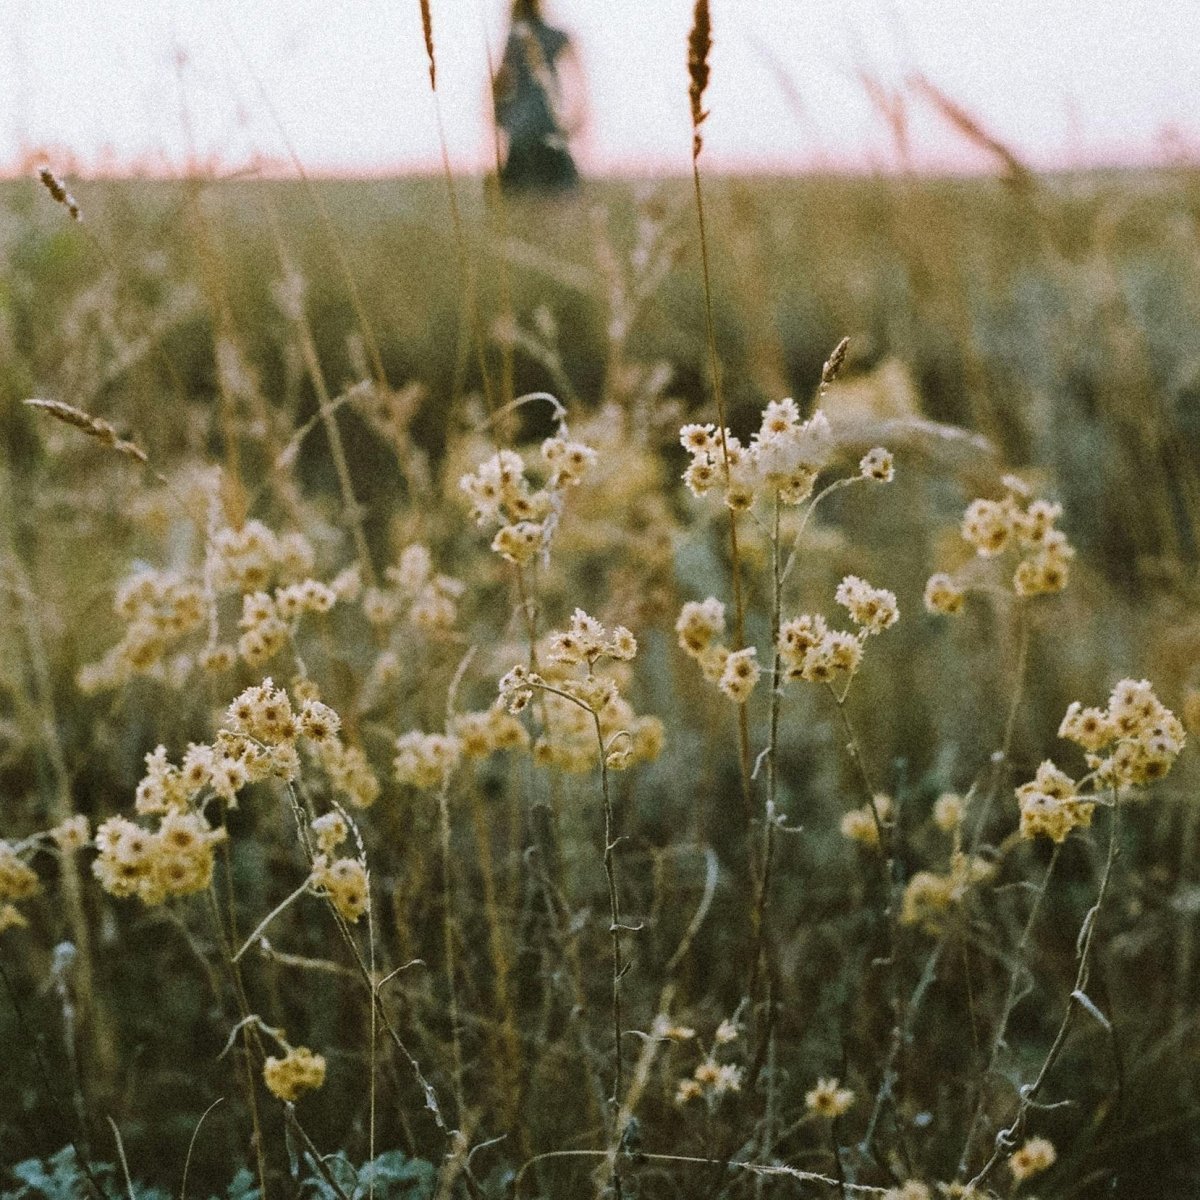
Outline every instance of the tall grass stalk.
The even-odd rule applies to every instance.
[[[688,48],[689,91],[693,135],[691,160],[694,197],[697,215],[702,268],[706,338],[725,482],[728,486],[730,471],[726,436],[727,417],[714,322],[709,250],[699,160],[703,144],[701,126],[707,115],[703,108],[703,101],[709,78],[709,55],[711,51],[711,24],[708,0],[696,0]],[[734,636],[737,650],[745,646],[745,611],[738,530],[738,514],[731,509],[729,516],[730,563],[735,613]],[[738,706],[739,761],[743,804],[747,822],[752,818],[751,783],[751,756],[748,711],[744,703]]]

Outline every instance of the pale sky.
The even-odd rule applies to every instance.
[[[865,95],[864,72],[894,89],[919,70],[1038,167],[1200,157],[1200,3],[1193,0],[711,0],[715,42],[704,162],[713,169],[892,166],[897,159],[885,125]],[[11,167],[25,150],[68,149],[89,169],[150,160],[167,170],[182,168],[190,148],[233,169],[256,153],[286,159],[286,138],[311,172],[433,170],[440,160],[416,0],[0,0],[0,168]],[[690,141],[684,57],[692,0],[548,0],[548,14],[575,36],[588,81],[590,128],[578,154],[589,171],[676,170],[687,167]],[[488,41],[499,54],[507,5],[501,0],[432,0],[443,114],[453,162],[461,169],[481,169],[491,156],[485,103]],[[919,100],[911,99],[912,145],[918,164],[969,167],[981,161]]]

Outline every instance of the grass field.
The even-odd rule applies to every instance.
[[[121,1194],[123,1151],[138,1195],[287,1195],[413,1197],[1200,1196],[1197,765],[1181,731],[1200,729],[1200,179],[1166,171],[1001,179],[706,178],[713,339],[710,346],[692,180],[594,182],[564,202],[502,203],[464,178],[457,235],[444,181],[71,183],[85,220],[76,224],[35,180],[0,185],[0,964],[2,1187],[21,1195]],[[685,487],[681,426],[716,422],[719,402],[741,446],[692,431],[709,482]],[[1058,735],[1072,702],[1102,708],[1100,734]],[[806,613],[845,633],[822,667],[823,626],[788,624]],[[894,456],[894,480],[859,464],[875,446]]]

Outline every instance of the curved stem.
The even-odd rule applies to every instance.
[[[1005,999],[992,1041],[977,1100],[969,1126],[967,1137],[958,1167],[959,1174],[965,1174],[968,1168],[978,1128],[983,1116],[988,1081],[994,1070],[1007,1030],[1009,1020],[1018,1001],[1026,951],[1050,881],[1061,851],[1061,843],[1056,843],[1014,952],[1013,963]]]
[[[1012,1147],[1065,1044],[1076,1010],[1087,998],[1084,990],[1089,980],[1093,948],[1100,915],[1108,890],[1116,858],[1120,821],[1120,796],[1114,787],[1112,817],[1105,865],[1095,903],[1086,915],[1077,942],[1082,942],[1075,981],[1060,1025],[1046,1057],[1033,1082],[1021,1089],[1018,1109],[1011,1123],[997,1134],[994,1152],[971,1182],[969,1188],[979,1188],[1007,1151]]]

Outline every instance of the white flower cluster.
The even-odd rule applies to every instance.
[[[540,451],[548,474],[545,486],[536,490],[526,476],[526,465],[522,455],[504,448],[481,464],[475,472],[462,475],[459,486],[471,501],[472,515],[481,527],[500,525],[493,539],[492,549],[509,561],[523,565],[548,548],[562,507],[562,495],[567,487],[578,485],[596,459],[596,452],[584,443],[567,439],[565,435],[546,439]]]

